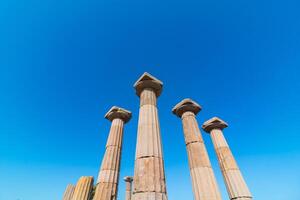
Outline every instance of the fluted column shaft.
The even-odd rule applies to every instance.
[[[72,200],[73,194],[74,194],[75,186],[71,184],[69,184],[66,189],[63,196],[63,200]]]
[[[117,197],[117,190],[119,177],[120,165],[121,150],[122,146],[123,131],[124,121],[119,118],[115,118],[112,122],[110,131],[106,146],[106,149],[99,173],[94,197],[93,200],[115,200]]]
[[[211,129],[210,133],[214,146],[218,159],[219,163],[224,179],[229,195],[230,199],[233,200],[248,200],[252,199],[252,196],[246,184],[242,175],[234,158],[225,138],[221,129]]]
[[[132,182],[131,181],[127,181],[126,184],[126,189],[125,200],[131,200],[132,192]]]
[[[93,177],[81,177],[77,183],[75,189],[72,199],[73,200],[89,200],[90,198],[91,193],[93,186]]]
[[[160,131],[157,108],[156,103],[157,98],[155,92],[150,88],[146,88],[141,91],[140,97],[140,106],[138,126],[138,131],[136,153],[135,164],[134,179],[134,183],[133,200],[167,200],[165,178],[162,151]]]
[[[199,127],[197,121],[193,112],[188,111],[188,112],[183,113],[182,118],[181,116],[182,121],[186,146],[188,157],[191,176],[194,195],[194,200],[221,200],[221,197],[217,183],[208,155]]]

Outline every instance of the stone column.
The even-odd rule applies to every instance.
[[[165,178],[160,131],[156,101],[162,90],[162,82],[154,77],[147,73],[144,73],[137,81],[134,85],[137,94],[140,98],[140,105],[138,127],[136,151],[134,175],[134,179],[133,200],[167,200]]]
[[[201,110],[201,106],[197,104],[197,103],[190,99],[185,99],[174,107],[172,111],[174,114],[182,119],[183,129],[186,146],[188,157],[193,189],[194,196],[194,200],[221,200],[221,195],[217,183],[208,155],[198,124],[195,115]]]
[[[229,147],[223,134],[222,130],[228,126],[224,121],[214,116],[213,118],[205,122],[202,127],[206,132],[210,133],[214,146],[218,159],[219,163],[223,176],[227,189],[229,196],[231,200],[251,200],[252,196],[247,186],[241,173],[235,160]]]
[[[84,176],[80,178],[76,185],[72,199],[73,200],[89,200],[90,198],[91,193],[93,186],[93,181],[94,181],[93,177],[86,177]]]
[[[130,176],[126,176],[125,178],[124,176],[124,180],[126,183],[126,189],[125,200],[131,200],[132,190],[132,184],[133,178]]]
[[[123,128],[124,124],[130,120],[131,116],[131,112],[119,107],[113,106],[107,113],[104,117],[112,122],[106,146],[106,150],[103,158],[101,167],[99,173],[96,187],[95,191],[94,200],[117,200],[117,191],[119,178],[120,164],[122,144],[123,134]]]
[[[68,184],[63,196],[63,200],[72,200],[73,195],[75,188],[75,186],[71,184]]]

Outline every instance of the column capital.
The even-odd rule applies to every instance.
[[[126,123],[131,119],[132,113],[129,111],[122,108],[121,107],[113,106],[105,115],[104,117],[109,120],[112,121],[116,118],[120,118],[121,119]]]
[[[161,81],[150,74],[146,72],[135,82],[134,87],[136,89],[136,93],[139,97],[143,90],[147,88],[151,88],[155,93],[157,97],[161,94],[162,89],[163,85],[162,81]]]
[[[210,119],[203,123],[202,127],[208,134],[213,129],[219,129],[221,130],[229,126],[228,125],[225,121],[224,121],[217,117],[214,117]]]
[[[179,117],[181,117],[184,113],[189,111],[194,113],[196,115],[202,109],[201,106],[191,99],[187,98],[176,104],[172,110],[173,114],[174,114]]]
[[[124,179],[125,182],[130,182],[130,184],[133,180],[133,177],[131,176],[125,176]]]

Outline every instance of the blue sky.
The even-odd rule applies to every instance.
[[[37,1],[6,0],[0,2],[0,174],[0,200],[60,200],[67,183],[75,183],[82,174],[96,176],[103,156],[110,125],[103,117],[111,106],[117,105],[133,111],[133,118],[125,127],[121,167],[121,177],[133,174],[139,100],[132,86],[139,76],[146,70],[164,82],[164,89],[158,103],[166,173],[168,195],[170,200],[193,199],[181,121],[171,113],[172,106],[188,96],[204,107],[197,117],[199,124],[216,115],[228,122],[229,126],[224,133],[255,199],[290,200],[300,199],[300,147],[299,143],[300,103],[300,23],[299,0],[276,1],[264,0],[245,1],[235,0],[183,1],[91,0]],[[202,132],[224,200],[228,198],[209,135]],[[118,199],[124,199],[124,182],[120,179]]]

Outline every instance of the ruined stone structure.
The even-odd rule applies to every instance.
[[[148,73],[144,73],[136,82],[134,86],[137,95],[140,99],[139,115],[138,119],[137,138],[134,167],[134,177],[124,177],[126,188],[125,200],[168,200],[167,196],[166,185],[160,128],[158,117],[157,100],[161,93],[163,85],[162,82]],[[131,112],[119,107],[114,106],[106,113],[105,118],[111,121],[111,126],[106,145],[105,153],[103,157],[96,184],[93,187],[93,177],[81,177],[75,186],[68,185],[63,196],[63,200],[117,200],[117,194],[118,188],[121,156],[124,124],[128,122],[131,118]],[[201,106],[191,99],[184,99],[173,108],[172,112],[181,119],[183,127],[183,131],[186,147],[194,197],[194,200],[221,200],[221,195],[218,186],[204,142],[196,118],[196,116],[201,109]],[[202,128],[210,134],[226,186],[231,200],[252,200],[252,196],[248,188],[228,145],[224,137],[222,130],[227,127],[227,124],[219,118],[214,117],[203,124]],[[180,183],[177,188],[180,189]]]
[[[69,184],[66,189],[63,196],[63,200],[72,200],[73,194],[74,194],[75,186],[71,184]]]
[[[73,200],[90,200],[91,192],[93,187],[93,183],[94,181],[93,177],[82,176],[78,181],[76,185],[72,199]]]
[[[133,200],[167,200],[163,158],[160,130],[158,116],[158,111],[156,106],[157,98],[161,93],[163,85],[161,81],[147,73],[144,73],[137,81],[134,85],[137,94],[140,98],[140,103],[138,127],[135,162],[134,175],[134,179]]]
[[[224,121],[214,116],[213,118],[205,122],[202,127],[206,132],[210,133],[217,156],[219,163],[223,176],[227,189],[229,196],[231,200],[251,200],[252,196],[245,182],[236,162],[224,136],[222,130],[228,126]]]
[[[114,106],[109,110],[104,117],[112,122],[111,127],[106,146],[106,150],[103,159],[100,171],[99,172],[97,183],[95,191],[94,200],[117,200],[117,191],[119,178],[120,164],[121,152],[122,146],[123,132],[123,128],[124,124],[130,120],[131,116],[131,112],[121,108]]]
[[[132,192],[132,185],[133,177],[129,176],[125,176],[127,177],[124,177],[124,181],[126,182],[126,189],[125,200],[131,200]]]
[[[186,146],[188,157],[193,189],[194,196],[194,200],[221,200],[221,195],[219,191],[215,176],[212,168],[204,142],[195,116],[201,109],[200,105],[190,99],[184,99],[173,108],[173,113],[182,119],[183,129]]]

